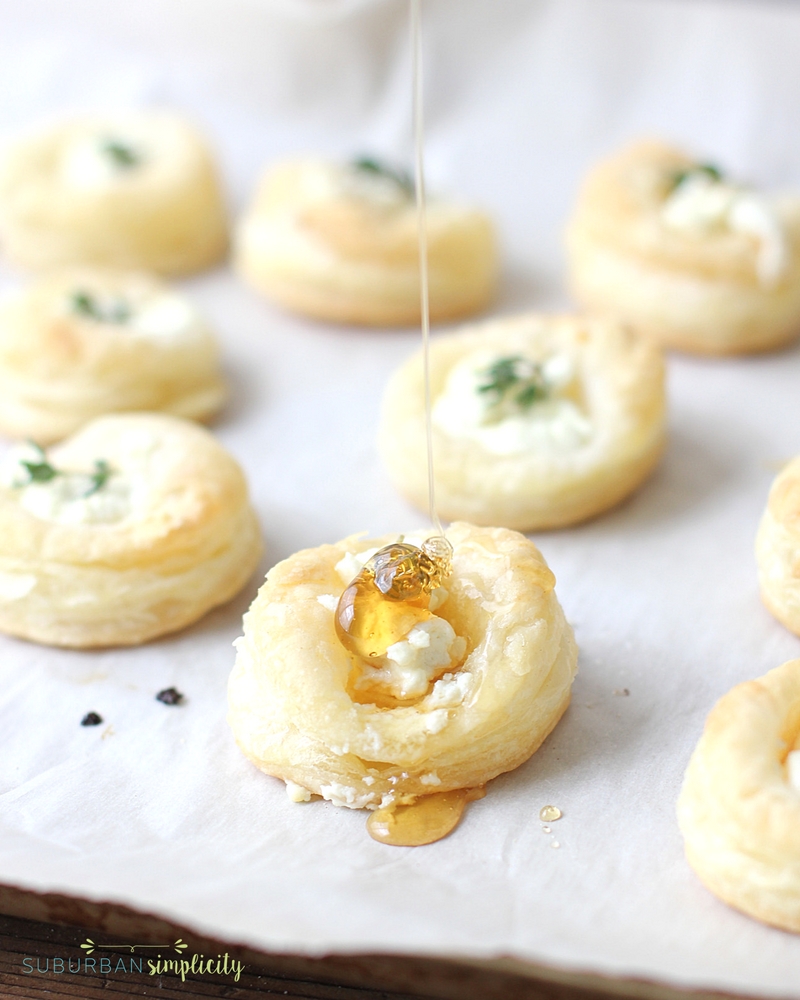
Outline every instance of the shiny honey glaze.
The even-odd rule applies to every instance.
[[[486,788],[480,786],[473,788],[464,788],[422,796],[410,803],[393,805],[372,812],[367,821],[367,830],[371,837],[379,842],[395,846],[421,846],[444,838],[457,826],[468,803],[484,797]]]
[[[425,540],[421,548],[404,542],[391,543],[374,554],[340,597],[335,616],[335,623],[338,639],[348,651],[369,662],[384,656],[389,647],[400,640],[417,624],[434,616],[429,609],[432,592],[450,575],[452,547],[442,535]]]

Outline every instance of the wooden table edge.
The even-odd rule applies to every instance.
[[[761,1000],[754,994],[694,990],[643,979],[608,976],[591,972],[574,972],[511,957],[491,959],[469,959],[462,956],[433,956],[393,954],[331,954],[319,957],[268,952],[250,946],[211,938],[158,916],[112,902],[100,902],[54,893],[42,893],[9,885],[0,885],[0,915],[20,921],[17,932],[33,942],[51,925],[103,935],[110,941],[156,942],[183,939],[193,950],[208,955],[226,951],[255,972],[287,981],[325,984],[368,991],[379,990],[382,996],[455,1000],[598,1000],[610,997],[649,1000]],[[72,946],[78,948],[79,935]]]

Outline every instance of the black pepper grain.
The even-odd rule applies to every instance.
[[[184,700],[184,695],[175,688],[171,687],[161,691],[156,695],[156,699],[166,705],[173,706],[180,705]]]
[[[101,716],[95,712],[88,712],[82,719],[80,725],[83,726],[95,726],[100,724],[104,721]]]

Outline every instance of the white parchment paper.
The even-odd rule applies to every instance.
[[[756,359],[670,361],[671,442],[662,466],[633,500],[593,524],[536,538],[559,579],[557,588],[583,651],[571,709],[545,746],[521,769],[494,782],[451,838],[421,850],[389,848],[366,837],[363,815],[318,802],[299,806],[239,756],[225,722],[225,688],[241,617],[256,587],[186,631],[140,649],[66,653],[0,637],[0,882],[126,903],[227,939],[301,953],[395,951],[479,958],[510,954],[570,969],[649,977],[688,986],[800,998],[800,939],[757,924],[722,905],[702,888],[684,861],[673,809],[684,768],[711,704],[730,687],[800,654],[800,641],[774,622],[759,603],[751,544],[770,482],[781,463],[800,451],[800,349]],[[796,4],[580,0],[426,0],[428,162],[431,185],[486,205],[498,219],[506,260],[498,312],[565,305],[560,235],[579,177],[597,156],[641,134],[663,135],[767,187],[800,187],[800,8]],[[143,0],[135,5],[83,0],[1,0],[0,135],[79,109],[140,104],[177,105],[202,124],[219,149],[233,210],[238,212],[265,161],[300,152],[409,154],[408,55],[405,2]],[[417,344],[416,333],[331,328],[283,315],[222,269],[185,284],[218,328],[235,395],[215,430],[246,469],[269,549],[263,569],[295,550],[359,531],[404,531],[426,523],[391,491],[377,459],[373,438],[380,393],[389,373]],[[565,815],[546,836],[536,815],[543,804],[556,803]],[[166,708],[153,695],[171,684],[186,694],[186,705]],[[94,730],[77,724],[92,709],[106,721]],[[23,279],[4,269],[4,286]]]

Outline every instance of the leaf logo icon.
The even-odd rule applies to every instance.
[[[174,945],[175,950],[180,954],[186,949],[188,948],[188,944],[185,943],[179,938]]]
[[[94,942],[91,939],[87,938],[85,943],[80,944],[81,949],[85,950],[87,956],[93,953],[95,946]]]

